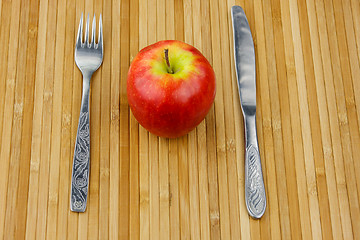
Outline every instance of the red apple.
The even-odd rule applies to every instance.
[[[146,47],[140,51],[134,59],[129,69],[127,81],[127,91],[128,101],[133,114],[139,123],[145,128],[152,133],[162,137],[176,138],[184,135],[193,129],[204,119],[212,105],[215,97],[216,88],[215,83],[215,75],[211,66],[207,60],[197,49],[192,46],[182,42],[173,40],[161,41]]]

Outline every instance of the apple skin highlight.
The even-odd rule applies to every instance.
[[[127,94],[129,105],[134,116],[141,125],[153,134],[163,137],[174,138],[182,136],[186,134],[196,127],[205,117],[210,109],[214,101],[216,91],[215,74],[210,64],[207,60],[197,49],[192,46],[182,42],[174,40],[167,40],[158,42],[141,50],[134,59],[129,69],[127,81]],[[168,48],[168,59],[173,73],[169,73],[169,69],[166,63],[164,50]]]

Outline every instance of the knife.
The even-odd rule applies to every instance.
[[[245,154],[245,202],[250,216],[254,218],[261,218],[265,211],[266,207],[266,197],[259,151],[256,126],[256,78],[254,45],[249,25],[243,9],[239,6],[233,6],[231,10],[233,26],[234,43],[235,63],[236,72],[239,94],[244,121],[246,145]]]

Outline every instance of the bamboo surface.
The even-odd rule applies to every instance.
[[[347,239],[360,239],[360,2],[356,0],[79,0],[0,0],[0,239],[230,239]],[[217,92],[214,104],[204,121],[186,136],[176,139],[159,138],[140,126],[129,109],[126,93],[126,81],[129,65],[139,50],[148,45],[164,39],[177,39],[193,45],[200,50],[213,66],[216,76]],[[235,4],[243,7],[249,21],[255,45],[257,82],[257,129],[267,197],[267,209],[261,221],[248,217],[244,197],[244,129],[234,69],[232,28],[230,9]],[[91,124],[91,159],[90,182],[87,211],[80,214],[71,212],[69,207],[72,161],[81,101],[82,77],[74,61],[75,38],[81,13],[99,16],[102,12],[104,32],[104,59],[102,65],[92,78],[90,108]]]

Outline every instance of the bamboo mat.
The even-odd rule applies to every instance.
[[[202,1],[192,0],[63,0],[0,0],[0,233],[1,239],[270,239],[360,239],[360,65],[360,4],[358,0],[255,0],[251,1],[217,0]],[[162,39],[178,39],[194,45],[206,56],[214,68],[217,80],[217,93],[214,105],[205,119],[194,131],[179,139],[158,138],[139,126],[128,107],[126,92],[126,78],[130,62],[141,48]],[[244,133],[234,69],[232,30],[230,7],[235,4],[241,5],[247,14],[255,42],[257,71],[257,127],[268,203],[266,213],[260,221],[248,217],[244,199]],[[81,12],[103,16],[105,60],[91,80],[91,167],[88,206],[84,214],[73,213],[68,210],[73,152],[80,109],[82,84],[81,75],[74,62],[74,43]]]

